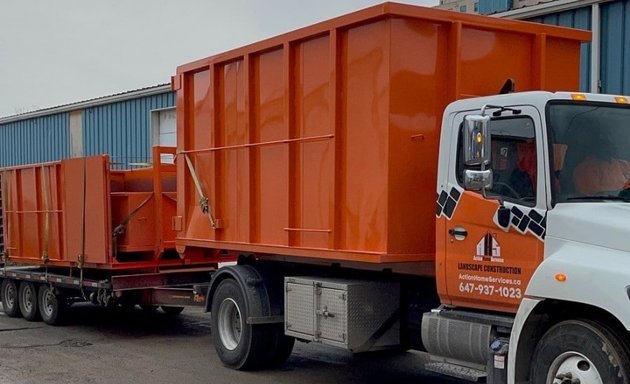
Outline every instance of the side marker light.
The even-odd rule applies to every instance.
[[[554,276],[556,281],[561,282],[565,282],[567,280],[567,276],[565,274],[561,273],[558,273]]]

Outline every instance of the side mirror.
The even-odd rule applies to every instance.
[[[489,165],[491,161],[491,142],[488,128],[488,124],[490,117],[486,115],[469,115],[465,117],[464,126],[464,162],[465,166]]]
[[[492,169],[485,169],[491,162],[491,142],[489,132],[488,123],[491,117],[484,115],[467,115],[464,120],[464,127],[463,136],[464,146],[463,151],[465,167],[473,167],[480,166],[480,170],[464,169],[464,186],[467,190],[482,191],[492,188],[493,180]]]
[[[465,189],[470,190],[477,191],[481,191],[485,189],[492,189],[493,183],[493,175],[492,170],[470,170],[466,169],[468,170],[464,170],[464,185]]]

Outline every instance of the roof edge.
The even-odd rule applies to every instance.
[[[502,18],[519,19],[526,19],[539,16],[557,13],[569,10],[581,8],[599,3],[606,3],[614,0],[556,0],[535,5],[511,10],[504,12],[496,13],[487,16]]]
[[[132,91],[125,92],[108,96],[100,97],[79,102],[61,105],[59,106],[41,109],[35,111],[14,115],[4,117],[0,117],[0,124],[4,124],[55,114],[70,112],[106,104],[124,101],[131,99],[150,96],[171,91],[171,85],[170,84],[162,84],[155,86]]]

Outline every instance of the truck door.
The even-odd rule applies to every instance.
[[[437,200],[437,242],[438,250],[437,259],[438,289],[443,303],[447,304],[485,309],[515,312],[536,266],[542,261],[546,219],[546,193],[547,167],[545,167],[544,142],[540,113],[534,107],[522,106],[518,114],[508,111],[490,120],[489,129],[492,140],[491,166],[493,171],[493,186],[482,192],[464,190],[463,177],[464,166],[463,157],[462,122],[467,112],[455,115],[451,132],[448,169],[439,173],[448,179],[440,180]],[[499,221],[500,206],[503,212],[508,221]]]

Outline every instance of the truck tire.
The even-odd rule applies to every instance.
[[[21,314],[19,306],[18,291],[17,285],[15,281],[10,279],[4,279],[0,287],[0,291],[1,299],[3,307],[5,314],[9,317],[19,317]]]
[[[28,321],[37,321],[39,312],[37,301],[37,290],[34,284],[30,282],[24,281],[20,283],[18,294],[19,298],[18,302],[19,302],[20,311],[23,317]]]
[[[38,290],[38,299],[39,311],[42,319],[46,324],[53,325],[61,324],[65,319],[69,308],[63,297],[54,292],[56,290],[49,285],[43,283]]]
[[[295,343],[295,339],[296,338],[284,335],[284,324],[273,324],[273,333],[275,333],[274,341],[275,343],[275,348],[269,348],[270,358],[270,367],[277,368],[282,366],[290,356],[292,352]]]
[[[559,382],[565,378],[578,379],[580,383],[601,384],[627,383],[628,377],[629,362],[627,349],[618,340],[610,330],[600,324],[587,320],[569,320],[557,324],[550,328],[539,341],[534,351],[530,373],[531,384],[550,384]]]
[[[244,296],[238,284],[232,279],[227,279],[220,282],[214,294],[211,311],[211,326],[213,342],[218,355],[225,366],[240,370],[249,370],[263,368],[269,366],[270,355],[267,350],[273,337],[273,332],[265,332],[264,326],[253,326],[245,321],[248,316]]]

